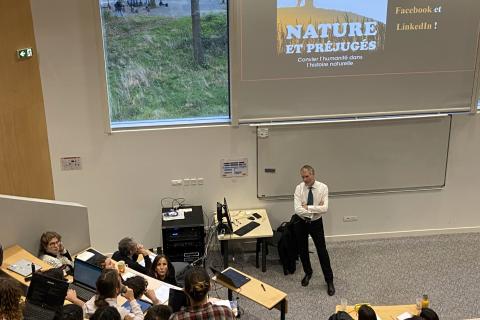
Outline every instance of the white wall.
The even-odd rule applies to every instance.
[[[267,207],[274,227],[291,215],[292,203],[288,201],[259,201],[256,197],[256,148],[254,131],[247,127],[233,128],[228,126],[203,128],[159,130],[105,134],[104,116],[99,68],[101,61],[97,51],[95,14],[93,0],[31,0],[41,73],[46,113],[56,199],[82,203],[88,207],[92,244],[102,251],[114,251],[118,239],[126,235],[132,235],[150,247],[160,243],[160,199],[166,196],[187,198],[188,203],[203,205],[205,210],[212,211],[216,202],[227,195],[231,208]],[[480,226],[477,201],[479,176],[478,163],[480,156],[480,118],[473,116],[456,116],[453,122],[446,189],[439,191],[412,192],[331,198],[329,215],[325,218],[326,233],[330,235],[345,235],[390,232],[398,236],[397,231],[474,227]],[[247,157],[249,161],[249,177],[231,180],[220,178],[220,159],[231,157]],[[61,172],[59,158],[65,156],[82,156],[83,171]],[[204,186],[186,187],[171,187],[170,180],[186,177],[204,177]],[[343,215],[358,215],[359,221],[355,223],[342,223]],[[378,235],[368,234],[367,238]]]

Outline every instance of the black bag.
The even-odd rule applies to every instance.
[[[298,258],[298,251],[294,232],[293,228],[293,224],[299,219],[297,215],[293,215],[289,222],[284,222],[278,227],[276,232],[279,236],[278,244],[277,246],[280,259],[283,269],[285,275],[291,274],[295,273],[296,269],[296,262]]]

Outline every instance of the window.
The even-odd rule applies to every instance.
[[[224,122],[228,122],[230,118],[229,103],[228,12],[228,0],[99,0],[101,13],[105,54],[110,120],[112,128]]]

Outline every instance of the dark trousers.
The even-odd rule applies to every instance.
[[[297,241],[297,245],[304,272],[309,275],[313,272],[310,261],[308,246],[308,234],[312,237],[314,243],[317,251],[324,277],[327,283],[333,281],[333,270],[332,272],[329,256],[326,248],[323,224],[322,218],[312,221],[306,221],[300,218],[294,223],[294,230]]]

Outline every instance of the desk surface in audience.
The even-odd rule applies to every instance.
[[[251,279],[239,288],[235,288],[230,286],[226,284],[220,280],[219,281],[215,275],[212,279],[216,282],[229,289],[269,309],[276,307],[281,301],[287,297],[287,294],[255,278],[236,269],[230,267],[227,269],[232,269],[244,275]],[[262,283],[265,289],[264,291],[262,287]]]
[[[4,272],[24,285],[27,286],[30,284],[24,280],[24,276],[18,274],[12,271],[8,270],[8,267],[13,264],[22,259],[30,261],[41,266],[43,268],[40,270],[47,270],[51,268],[51,266],[42,260],[32,254],[18,245],[14,245],[4,250],[4,261],[1,268]]]
[[[414,304],[412,305],[403,305],[381,306],[371,306],[379,317],[383,320],[396,320],[396,317],[404,312],[408,312],[416,316],[417,312],[416,305]],[[357,319],[357,314],[354,309],[354,306],[347,306],[346,312],[350,314],[354,319]],[[336,309],[337,313],[341,308],[341,306],[337,304]]]
[[[234,232],[243,226],[250,222],[254,221],[260,224],[259,226],[243,236],[239,236],[235,234],[218,235],[218,239],[221,240],[250,239],[265,238],[273,237],[273,233],[271,225],[269,221],[268,215],[265,209],[247,209],[245,210],[230,210],[230,218],[231,216],[233,230]],[[251,217],[253,213],[258,213],[262,217],[254,220],[249,220],[248,217]],[[215,220],[216,222],[216,215]]]

